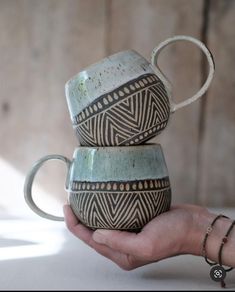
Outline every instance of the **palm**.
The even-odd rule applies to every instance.
[[[155,262],[165,258],[188,252],[185,248],[185,242],[190,240],[190,232],[194,219],[192,214],[197,213],[199,214],[205,211],[204,208],[191,205],[182,205],[172,207],[170,211],[164,213],[156,217],[152,220],[143,228],[141,232],[137,234],[123,231],[111,230],[98,230],[94,232],[82,225],[74,215],[69,206],[65,206],[64,210],[66,223],[68,228],[74,235],[82,240],[97,251],[99,253],[110,259],[123,268],[127,270],[133,269],[151,262]]]

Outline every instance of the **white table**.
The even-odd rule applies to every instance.
[[[209,274],[210,266],[200,257],[186,255],[175,257],[142,267],[132,271],[124,271],[109,260],[96,253],[96,252],[76,238],[65,228],[64,222],[54,222],[38,217],[30,212],[24,217],[22,216],[15,218],[4,213],[0,214],[0,290],[189,290],[224,290],[220,288],[219,284],[211,280]],[[235,269],[228,273],[226,278],[227,290],[235,290]],[[214,209],[215,212],[220,212],[235,219],[235,209],[224,209],[222,210]]]

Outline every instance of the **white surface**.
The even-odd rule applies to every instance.
[[[15,218],[12,216],[0,214],[0,290],[218,290],[226,291],[220,288],[219,284],[211,280],[209,274],[210,268],[203,258],[187,255],[180,256],[168,259],[142,267],[132,271],[124,271],[109,260],[96,253],[96,252],[76,238],[66,229],[64,222],[54,222],[41,218],[36,215],[32,215],[29,210],[28,216]],[[227,290],[235,290],[235,269],[228,273],[226,278]],[[222,212],[231,218],[235,218],[235,209],[226,209],[224,210],[215,210],[215,212]]]

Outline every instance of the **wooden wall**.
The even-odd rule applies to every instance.
[[[203,40],[208,46],[214,56],[216,67],[216,73],[212,84],[206,95],[198,101],[172,114],[168,128],[152,141],[162,144],[171,179],[174,203],[194,203],[212,206],[235,206],[235,101],[234,97],[235,87],[235,32],[234,28],[235,0],[56,0],[0,0],[0,158],[5,160],[24,175],[35,161],[43,155],[55,153],[66,155],[71,159],[74,149],[78,144],[72,128],[65,98],[64,87],[65,82],[82,69],[108,55],[124,49],[134,49],[149,60],[152,49],[164,39],[177,34],[187,34]],[[205,61],[199,50],[192,45],[185,43],[178,43],[166,48],[160,57],[159,64],[172,83],[175,100],[179,101],[195,93],[203,82],[207,73]],[[61,201],[65,200],[64,184],[66,171],[63,165],[58,163],[52,163],[44,166],[37,180],[44,188]],[[18,196],[23,194],[20,188]],[[3,194],[0,194],[0,205]]]

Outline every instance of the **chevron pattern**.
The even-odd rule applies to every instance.
[[[111,92],[103,95],[97,99],[88,107],[74,117],[72,122],[81,145],[86,146],[114,146],[141,144],[148,140],[162,131],[166,126],[169,118],[170,110],[169,100],[164,85],[155,74],[145,74],[125,84]]]
[[[168,177],[163,179],[155,180],[135,181],[126,183],[118,182],[111,182],[105,183],[97,182],[93,183],[79,182],[73,182],[73,190],[70,191],[69,199],[71,206],[75,214],[83,224],[92,229],[102,228],[107,229],[114,229],[134,231],[139,230],[152,219],[156,216],[164,212],[169,210],[171,202],[171,190]]]

